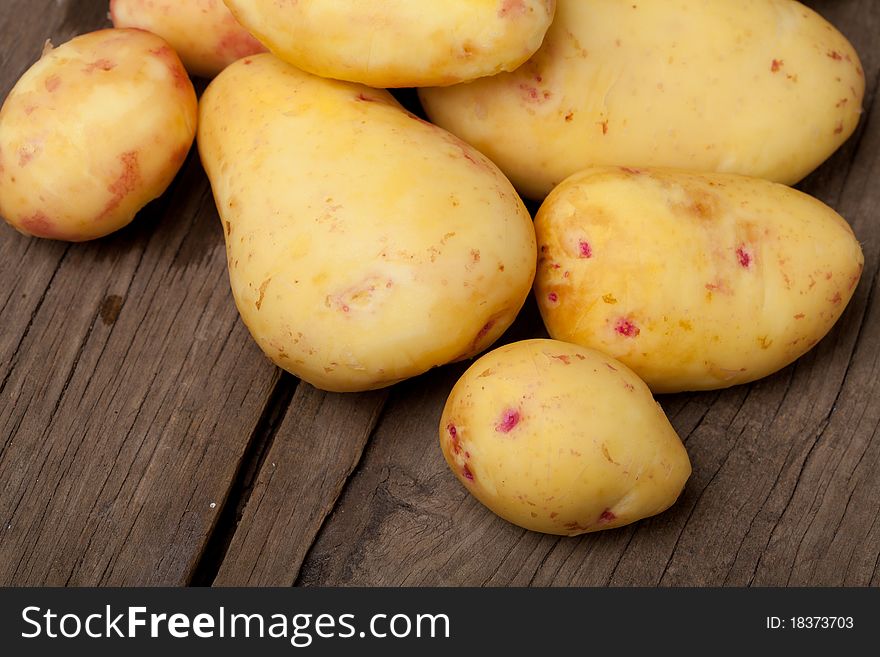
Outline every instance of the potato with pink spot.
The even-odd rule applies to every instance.
[[[313,74],[380,87],[407,87],[453,84],[516,69],[539,48],[554,16],[556,0],[314,0],[224,0],[235,16],[279,58]]]
[[[554,340],[530,340],[502,346],[477,360],[455,385],[444,408],[439,429],[441,449],[451,470],[469,492],[497,515],[528,530],[571,536],[622,526],[662,512],[677,500],[692,470],[684,446],[645,384],[625,365],[594,350]]]
[[[196,133],[197,101],[194,89],[178,57],[163,39],[142,30],[110,29],[79,36],[55,49],[47,48],[43,55],[19,80],[0,109],[0,216],[20,232],[37,237],[80,242],[101,237],[129,224],[141,208],[164,192],[184,162]]]
[[[536,55],[516,70],[461,85],[419,91],[430,119],[472,144],[495,161],[524,195],[539,200],[568,176],[590,165],[656,166],[743,174],[791,184],[805,177],[847,140],[859,123],[865,91],[865,74],[856,51],[843,35],[813,10],[792,0],[559,0],[554,21]]]
[[[216,78],[202,97],[198,144],[203,163],[210,179],[225,232],[231,286],[241,316],[262,349],[275,363],[321,389],[344,392],[380,388],[450,362],[473,357],[491,345],[512,322],[530,293],[537,258],[532,219],[507,179],[487,158],[450,134],[405,111],[387,91],[316,77],[265,54],[234,63]]]
[[[534,293],[551,337],[598,349],[628,364],[656,392],[715,389],[752,381],[773,373],[803,355],[827,333],[842,314],[859,281],[864,261],[860,246],[847,222],[824,203],[783,185],[731,174],[691,173],[675,170],[594,167],[568,178],[548,197],[535,218],[540,253]]]
[[[192,75],[211,78],[238,59],[265,51],[264,47],[236,20],[222,0],[110,0],[110,13],[114,26],[143,29],[154,33],[167,40],[180,57],[186,68]]]

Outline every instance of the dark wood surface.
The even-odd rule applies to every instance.
[[[809,3],[848,35],[862,57],[868,88],[860,131],[800,187],[836,208],[851,222],[866,254],[865,274],[842,320],[809,355],[766,380],[720,392],[667,396],[659,399],[689,450],[695,471],[679,503],[663,515],[620,529],[571,539],[533,534],[498,519],[467,494],[447,469],[437,445],[437,424],[446,395],[467,364],[443,368],[385,391],[355,395],[323,393],[278,371],[262,356],[238,318],[228,287],[222,233],[205,176],[193,152],[171,189],[118,234],[90,244],[69,245],[25,238],[0,226],[0,585],[546,585],[879,585],[880,573],[880,312],[876,297],[880,254],[880,118],[875,100],[880,72],[880,3],[873,0],[815,0]],[[106,1],[4,0],[0,13],[0,94],[4,96],[50,38],[57,43],[106,24]],[[504,340],[543,335],[536,309],[531,301]]]

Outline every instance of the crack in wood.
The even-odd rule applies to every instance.
[[[221,568],[250,498],[256,478],[260,472],[295,393],[300,380],[284,372],[275,384],[240,462],[227,497],[224,501],[216,522],[208,536],[204,549],[188,579],[188,586],[211,586]]]

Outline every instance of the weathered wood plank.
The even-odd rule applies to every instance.
[[[0,368],[0,584],[186,584],[202,551],[278,375],[253,344],[236,314],[227,282],[222,234],[206,180],[194,154],[172,190],[145,210],[130,227],[102,241],[70,246],[23,238],[4,225],[0,232]],[[47,36],[57,43],[106,23],[106,2],[13,2],[0,11],[0,34],[4,35],[2,83],[4,91],[38,54]]]
[[[543,536],[523,531],[498,519],[470,498],[448,471],[437,446],[437,424],[445,398],[463,368],[450,368],[404,386],[389,405],[363,460],[302,567],[300,585],[618,585],[877,584],[880,580],[880,525],[876,500],[880,494],[880,324],[876,300],[880,262],[880,187],[880,112],[875,103],[857,135],[802,187],[838,208],[853,224],[866,252],[866,271],[850,308],[828,337],[802,360],[765,381],[721,392],[680,395],[660,399],[690,451],[695,471],[680,502],[665,514],[622,529],[574,539]],[[880,69],[880,6],[868,0],[809,2],[849,35],[862,55],[870,86],[868,103],[873,103]]]
[[[0,460],[0,582],[12,584],[181,584],[187,580],[210,532],[277,375],[255,347],[237,317],[226,280],[222,236],[204,176],[193,159],[160,221],[150,226],[149,214],[112,239],[70,248],[31,323],[0,399],[0,435],[6,436]]]
[[[333,507],[346,481],[360,459],[364,447],[379,417],[388,395],[387,391],[345,395],[322,392],[306,384],[300,384],[264,463],[224,561],[214,583],[219,586],[291,586],[298,575],[301,563],[326,517]]]

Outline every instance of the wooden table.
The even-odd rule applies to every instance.
[[[82,246],[26,238],[0,227],[0,585],[25,585],[879,585],[880,577],[880,303],[877,296],[880,253],[880,111],[874,103],[880,69],[880,3],[875,0],[815,0],[809,3],[842,29],[861,53],[869,87],[859,132],[801,187],[839,210],[852,224],[864,248],[867,268],[853,300],[834,330],[806,357],[766,380],[720,392],[666,396],[659,399],[689,449],[695,471],[682,497],[669,512],[625,528],[571,539],[533,534],[500,520],[471,498],[449,472],[438,449],[437,424],[446,396],[465,365],[443,368],[385,391],[348,395],[323,393],[281,372],[264,358],[240,322],[229,289],[222,232],[205,175],[194,151],[171,189],[119,234]],[[108,23],[103,1],[3,0],[0,16],[0,91],[4,96],[51,36],[55,44]],[[533,301],[504,340],[544,334]]]

